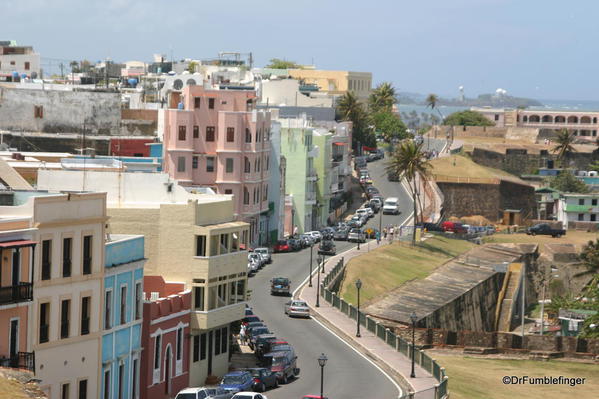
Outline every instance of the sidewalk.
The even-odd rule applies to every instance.
[[[409,378],[411,371],[411,360],[392,348],[369,331],[362,325],[360,329],[361,338],[355,337],[357,325],[355,320],[351,319],[332,306],[321,297],[319,303],[321,307],[316,308],[316,297],[317,281],[314,275],[313,280],[313,287],[309,287],[306,283],[299,293],[299,298],[307,302],[310,307],[314,317],[325,324],[360,352],[371,358],[377,365],[394,377],[404,391],[403,395],[407,395],[409,390],[416,392],[429,390],[415,397],[420,398],[434,398],[434,386],[439,383],[428,373],[417,365],[415,365],[416,379]],[[355,247],[343,253],[327,259],[325,267],[325,275],[329,273],[331,269],[342,256],[346,263],[355,256],[367,253],[367,243],[360,245],[360,251]],[[376,240],[372,240],[369,245],[373,248],[377,247]]]

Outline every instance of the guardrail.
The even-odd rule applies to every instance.
[[[500,179],[494,178],[483,178],[469,177],[453,176],[441,175],[433,174],[433,178],[435,182],[446,183],[456,183],[479,184],[500,184]]]
[[[352,319],[356,320],[359,318],[360,324],[397,351],[411,359],[412,359],[412,344],[396,334],[352,305],[330,290],[331,283],[336,282],[337,278],[343,274],[345,267],[344,259],[342,257],[321,282],[320,293],[324,300]],[[432,358],[422,350],[415,348],[414,352],[415,362],[417,364],[433,376],[439,383],[434,386],[434,399],[443,399],[448,397],[448,377],[445,373],[445,369],[438,364],[437,361]],[[399,399],[410,398],[419,398],[418,392],[413,393],[406,393]]]

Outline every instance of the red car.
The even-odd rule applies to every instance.
[[[452,232],[455,234],[465,234],[469,231],[464,227],[462,223],[446,221],[441,224],[441,228],[446,232]]]
[[[282,252],[290,252],[292,249],[288,242],[285,240],[280,240],[274,245],[273,250],[275,253]]]

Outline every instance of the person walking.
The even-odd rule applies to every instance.
[[[387,228],[385,228],[387,227],[383,228],[383,235],[386,240],[387,236]]]
[[[247,336],[246,333],[246,325],[244,324],[242,324],[240,328],[240,333],[239,333],[241,344],[245,345]]]
[[[380,237],[380,232],[378,231],[376,231],[375,235],[377,243],[378,246],[380,243],[381,235]]]

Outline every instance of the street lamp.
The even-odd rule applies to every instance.
[[[324,368],[328,359],[324,353],[322,353],[318,359],[318,363],[321,368],[321,379],[320,398],[324,398],[323,391],[324,372]]]
[[[324,274],[325,272],[326,254],[323,253],[322,256],[322,264],[321,269],[322,267],[322,273]]]
[[[412,322],[412,350],[411,348],[412,356],[411,369],[411,373],[410,378],[415,378],[415,347],[415,328],[417,320],[417,316],[415,312],[411,312],[413,313],[410,315],[410,319]]]
[[[317,270],[317,282],[316,301],[316,307],[320,307],[319,301],[320,293],[320,268],[318,265]],[[321,259],[322,261],[322,256],[320,255],[319,255],[317,260],[320,264]]]
[[[360,279],[356,280],[355,285],[357,289],[357,330],[356,337],[361,337],[360,330],[360,290],[362,286],[362,283]]]
[[[310,245],[310,260],[309,271],[310,269],[309,278],[309,287],[312,287],[312,275],[313,257],[313,248],[314,244],[311,240]]]

